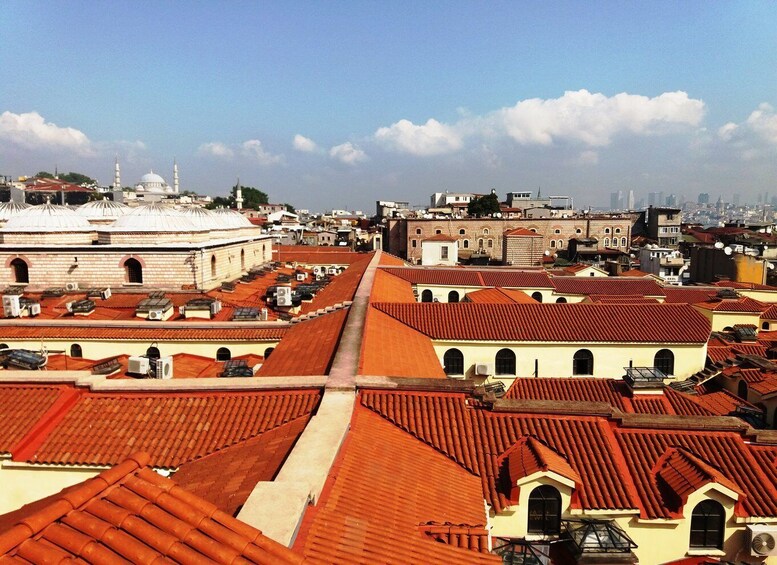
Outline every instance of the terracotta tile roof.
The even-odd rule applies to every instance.
[[[414,378],[447,378],[429,338],[421,333],[374,308],[370,307],[366,316],[359,367],[359,375],[384,375]]]
[[[143,450],[150,453],[152,466],[173,468],[271,430],[285,423],[310,414],[318,404],[320,392],[316,390],[290,391],[176,393],[96,393],[77,390],[71,408],[59,411],[55,405],[42,417],[38,429],[27,434],[12,451],[14,460],[49,464],[82,465],[109,465],[117,463],[134,451]]]
[[[777,287],[762,284],[754,283],[741,282],[731,281],[720,281],[718,282],[712,283],[714,286],[741,289],[758,290],[777,291]]]
[[[436,242],[434,241],[447,242],[453,242],[458,241],[456,238],[442,234],[437,234],[423,239],[422,242],[427,241]]]
[[[49,563],[68,561],[99,564],[129,561],[146,563],[159,562],[176,562],[285,564],[302,563],[302,558],[287,548],[265,537],[257,530],[219,510],[211,504],[193,495],[150,469],[148,455],[137,454],[99,475],[64,492],[45,507],[23,517],[17,525],[0,535],[0,557],[18,562]]]
[[[680,305],[542,304],[415,303],[411,304],[379,303],[374,305],[378,309],[436,340],[519,341],[588,343],[596,342],[681,343],[706,343],[710,334],[710,322],[690,306]],[[495,325],[492,320],[501,320]]]
[[[749,313],[760,313],[768,307],[762,303],[747,297],[742,297],[737,299],[714,299],[707,301],[693,304],[697,307],[718,312]]]
[[[762,312],[761,317],[762,320],[777,320],[777,304],[771,304],[767,309]]]
[[[590,417],[546,416],[493,412],[468,406],[464,394],[391,392],[363,391],[361,395],[362,404],[458,463],[463,467],[481,478],[484,499],[499,511],[511,503],[494,479],[498,458],[523,436],[531,435],[567,459],[571,467],[582,479],[574,504],[587,509],[624,508],[637,508],[637,500],[620,478],[625,475],[625,470],[608,440],[609,424],[603,420]]]
[[[724,368],[721,372],[725,377],[741,378],[746,382],[749,389],[754,391],[763,397],[770,397],[777,392],[777,372],[773,371],[756,368],[744,368],[736,366]]]
[[[726,390],[708,390],[705,385],[700,385],[697,389],[697,394],[694,398],[697,403],[712,413],[719,415],[728,415],[734,413],[739,406],[756,408]]]
[[[49,326],[26,324],[20,321],[18,325],[10,326],[0,326],[0,340],[6,341],[11,340],[71,339],[86,340],[135,341],[153,342],[158,341],[278,341],[285,335],[289,328],[286,326],[274,328],[232,327],[211,328],[189,327],[166,327],[154,326],[152,322],[141,322],[125,326],[83,326],[53,325]]]
[[[419,526],[419,531],[436,541],[454,547],[476,551],[483,553],[489,553],[489,543],[490,531],[485,528],[473,527],[465,525],[445,524],[439,524],[432,523]]]
[[[684,448],[717,469],[734,483],[746,495],[742,503],[742,511],[750,516],[773,516],[777,511],[777,489],[760,468],[747,444],[736,433],[715,431],[673,431],[617,429],[615,434],[629,468],[629,475],[634,483],[641,501],[642,516],[648,518],[675,518],[674,509],[666,506],[664,495],[655,475],[652,471],[661,456],[671,447]]]
[[[300,313],[304,314],[328,307],[343,303],[347,301],[352,301],[364,273],[369,265],[374,254],[357,254],[358,260],[353,262],[343,273],[337,276],[308,303],[303,303]]]
[[[505,232],[504,235],[508,237],[519,237],[517,236],[526,237],[541,237],[543,236],[531,230],[524,228],[519,227]]]
[[[309,251],[316,246],[301,246],[306,250],[302,251],[297,249],[291,250],[284,246],[278,246],[273,248],[273,260],[285,263],[295,263],[312,266],[319,265],[349,265],[361,261],[366,255],[331,247],[324,251]],[[326,249],[323,246],[318,249]]]
[[[10,453],[13,447],[37,425],[44,414],[55,406],[60,407],[66,406],[70,396],[71,388],[64,385],[42,385],[0,384],[0,420],[3,424],[0,428],[0,453]]]
[[[761,446],[752,445],[751,448],[751,452],[759,464],[760,468],[773,484],[777,484],[777,445]]]
[[[380,256],[379,263],[380,266],[399,266],[404,267],[409,266],[407,262],[400,258],[387,252],[383,251]]]
[[[478,539],[487,522],[479,480],[456,464],[358,405],[354,412],[351,428],[317,506],[306,513],[301,530],[294,547],[312,563],[351,565],[371,562],[389,564],[428,563],[464,564],[501,563],[500,557],[480,553],[479,548],[463,549],[453,544],[440,543],[425,533],[428,524],[452,523],[475,529]]]
[[[613,304],[655,304],[659,302],[656,298],[652,298],[636,296],[628,296],[618,295],[614,296],[608,295],[589,295],[586,300],[594,303]]]
[[[308,320],[299,322],[292,327],[264,363],[256,375],[262,377],[287,376],[303,376],[326,375],[331,365],[349,309],[342,309]]]
[[[484,270],[480,271],[481,276],[485,286],[513,288],[554,288],[551,279],[544,270],[511,271],[501,270]]]
[[[694,304],[707,301],[717,294],[717,289],[711,289],[708,287],[669,287],[664,287],[665,303],[675,303]]]
[[[504,494],[512,503],[517,503],[519,491],[516,482],[537,473],[553,472],[572,481],[578,485],[581,481],[580,476],[574,471],[565,458],[532,436],[524,436],[500,456],[496,460],[501,486],[506,488]]]
[[[406,267],[404,268],[388,268],[387,271],[396,276],[403,278],[413,284],[437,285],[452,286],[486,286],[477,271],[459,268],[455,269],[427,268]]]
[[[588,295],[592,294],[646,296],[664,296],[664,290],[654,279],[649,279],[613,277],[552,277],[551,281],[557,293],[562,294],[569,294]]]
[[[654,276],[650,273],[645,272],[638,269],[630,269],[632,270],[625,271],[620,274],[620,276],[625,277],[636,277],[641,278]]]
[[[209,455],[181,465],[174,476],[175,482],[188,491],[206,500],[233,517],[245,502],[258,482],[273,480],[286,458],[309,421],[310,413],[255,437],[217,451]]]
[[[717,483],[741,495],[744,493],[727,477],[723,473],[684,448],[670,447],[659,459],[654,466],[653,474],[669,488],[678,499],[679,503],[675,510],[685,505],[690,494],[711,482]]]
[[[413,293],[412,286],[409,282],[399,277],[392,275],[389,271],[377,268],[370,294],[370,302],[417,302]]]
[[[499,303],[504,304],[527,303],[533,304],[538,302],[521,290],[513,290],[501,288],[487,288],[467,293],[465,301],[476,303],[497,304]]]

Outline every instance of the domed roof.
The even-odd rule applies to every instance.
[[[102,219],[114,219],[129,213],[131,208],[123,204],[107,199],[103,200],[96,200],[85,204],[79,207],[75,212],[80,216],[89,219],[99,220]]]
[[[93,229],[86,219],[78,215],[72,210],[64,206],[48,204],[43,204],[25,209],[10,217],[2,230],[10,232],[25,232],[29,231],[40,232],[85,231],[89,231]]]
[[[143,175],[140,180],[140,184],[166,184],[165,180],[159,175],[154,173],[152,172]]]
[[[132,232],[184,232],[203,231],[207,229],[197,225],[185,215],[174,208],[166,205],[155,202],[139,206],[128,213],[118,218],[110,227],[111,231]]]
[[[227,208],[219,208],[212,210],[213,214],[218,215],[222,221],[222,229],[253,227],[253,225],[248,218],[237,212]]]
[[[225,225],[220,216],[216,215],[211,211],[201,207],[190,207],[182,209],[182,213],[197,225],[206,229],[225,229]]]
[[[31,205],[26,203],[19,203],[11,201],[9,202],[0,203],[0,221],[7,221],[11,217],[17,214],[22,211],[31,207]]]

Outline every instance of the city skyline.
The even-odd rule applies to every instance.
[[[0,62],[6,72],[0,91],[0,174],[19,175],[45,170],[79,171],[110,185],[115,155],[121,160],[123,184],[132,185],[151,168],[170,180],[174,157],[181,169],[181,188],[214,195],[225,195],[238,175],[244,184],[261,188],[275,200],[313,209],[370,209],[377,199],[424,203],[433,191],[543,190],[547,194],[569,194],[582,204],[606,207],[612,192],[684,194],[686,198],[741,194],[744,202],[775,189],[777,144],[776,81],[769,69],[777,54],[774,7],[767,3],[660,3],[621,5],[616,3],[535,5],[454,3],[444,6],[340,4],[267,3],[260,6],[171,3],[143,8],[113,3],[96,6],[9,2],[0,9],[7,35]]]

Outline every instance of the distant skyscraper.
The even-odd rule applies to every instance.
[[[709,193],[701,193],[698,195],[698,199],[697,201],[699,205],[705,205],[709,204]]]
[[[626,206],[627,210],[634,210],[635,208],[635,197],[634,192],[633,190],[629,190],[628,195],[627,205]]]
[[[677,199],[676,195],[672,194],[671,194],[666,198],[665,205],[668,207],[676,207],[677,205]]]
[[[663,191],[659,191],[657,201],[657,206],[662,207],[666,205],[666,203],[665,196]]]
[[[619,210],[623,208],[623,191],[611,192],[610,207],[611,210]]]

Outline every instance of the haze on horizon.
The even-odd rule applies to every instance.
[[[606,206],[613,190],[633,190],[639,195],[660,191],[694,199],[700,191],[727,199],[739,192],[744,203],[768,192],[777,196],[777,6],[771,2],[434,2],[266,2],[262,3],[166,2],[160,4],[23,2],[13,0],[0,4],[4,39],[0,52],[0,175],[18,176],[43,170],[78,171],[110,184],[116,154],[120,158],[123,185],[133,185],[150,168],[170,180],[174,157],[181,172],[181,188],[223,196],[239,175],[241,183],[262,188],[273,200],[315,210],[338,208],[372,210],[376,199],[427,204],[431,192],[536,190],[573,196],[577,205]]]

